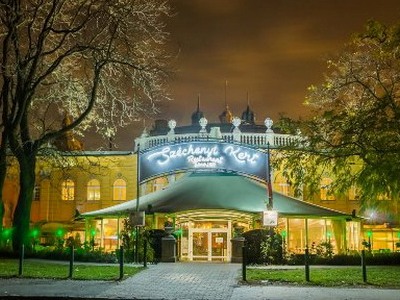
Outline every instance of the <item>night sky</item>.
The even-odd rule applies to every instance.
[[[389,26],[400,21],[400,4],[399,0],[264,0],[171,0],[174,16],[169,21],[170,40],[169,47],[173,53],[178,53],[174,65],[176,72],[170,84],[170,93],[173,100],[161,106],[160,119],[175,119],[179,125],[189,125],[191,113],[196,109],[198,95],[200,94],[201,108],[209,122],[217,122],[219,114],[225,109],[225,84],[227,80],[226,99],[230,109],[234,115],[239,116],[246,109],[248,93],[251,107],[256,114],[256,121],[262,123],[267,116],[276,121],[280,112],[294,118],[305,115],[306,111],[302,104],[306,94],[307,87],[322,81],[327,58],[339,52],[350,39],[352,34],[363,32],[367,21],[374,19]],[[132,126],[120,132],[115,141],[119,147],[115,150],[132,150],[133,140],[143,128],[143,122],[135,122]],[[146,121],[146,127],[152,127],[151,121]],[[96,147],[89,144],[85,148]]]

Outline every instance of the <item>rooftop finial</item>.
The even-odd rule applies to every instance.
[[[225,109],[219,117],[221,123],[231,123],[233,116],[229,109],[227,102],[227,90],[228,82],[229,81],[225,80]]]

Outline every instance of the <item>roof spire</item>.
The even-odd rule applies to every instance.
[[[229,81],[225,80],[225,107],[229,106],[227,104],[227,90],[228,82]]]
[[[228,82],[229,81],[225,80],[225,109],[219,117],[221,123],[231,123],[233,118],[233,116],[229,109],[227,102],[227,88]]]
[[[247,92],[247,106],[246,110],[242,113],[242,120],[243,124],[255,124],[255,115],[253,111],[250,108],[249,92]]]
[[[192,121],[192,125],[196,125],[198,124],[200,119],[204,117],[203,111],[202,113],[200,110],[200,93],[198,93],[197,103],[197,107],[196,111],[192,113],[191,119]]]
[[[197,111],[200,111],[200,93],[198,93],[197,109]]]

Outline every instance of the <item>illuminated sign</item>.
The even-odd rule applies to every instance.
[[[131,212],[129,216],[129,221],[131,226],[145,226],[145,212],[143,211],[133,211],[135,212]]]
[[[140,154],[140,180],[141,182],[160,174],[172,173],[181,170],[227,170],[250,175],[266,180],[267,172],[267,157],[265,153],[252,148],[230,143],[205,141],[199,142],[196,141],[159,146],[148,150]]]
[[[263,211],[263,226],[277,226],[278,224],[278,212],[274,210],[265,210],[267,211]]]

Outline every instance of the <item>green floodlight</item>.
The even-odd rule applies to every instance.
[[[331,238],[332,234],[332,233],[328,231],[327,234],[326,234],[328,238]]]
[[[182,228],[180,228],[175,231],[174,232],[177,236],[182,237],[183,232]]]
[[[64,234],[64,230],[62,228],[58,228],[55,233],[58,238],[61,238]]]
[[[368,231],[367,232],[367,236],[370,237],[372,236],[372,231],[370,230]]]
[[[400,240],[400,230],[397,234],[397,236]]]
[[[39,235],[39,229],[35,228],[33,230],[32,228],[31,234],[33,238],[37,238]]]
[[[286,230],[282,230],[281,232],[281,236],[284,238],[285,238],[287,234]]]
[[[11,238],[12,234],[12,228],[3,228],[2,235],[4,239],[8,239]]]
[[[93,238],[96,234],[96,229],[92,228],[90,231],[90,234]]]

